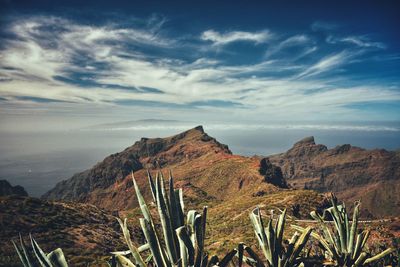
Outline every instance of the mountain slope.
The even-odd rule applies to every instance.
[[[92,205],[77,203],[66,203],[45,201],[35,198],[14,195],[0,197],[0,241],[2,245],[0,248],[0,266],[20,266],[17,254],[11,243],[11,239],[18,242],[19,234],[27,240],[31,232],[40,245],[46,251],[50,251],[60,247],[63,249],[67,259],[71,266],[85,266],[102,256],[107,256],[112,251],[125,248],[124,244],[121,238],[119,226],[115,218],[104,211]],[[99,262],[89,266],[100,266]],[[140,234],[135,234],[134,237],[140,237]]]
[[[387,151],[383,149],[367,150],[347,144],[330,149],[323,145],[316,144],[313,137],[308,137],[296,143],[287,152],[269,157],[271,162],[281,167],[284,176],[290,185],[296,188],[304,188],[324,192],[332,191],[337,193],[339,197],[349,202],[359,199],[362,200],[364,215],[373,215],[377,217],[400,214],[400,197],[398,193],[400,190],[400,153],[396,152]]]
[[[77,174],[65,181],[60,182],[56,187],[45,194],[42,198],[69,201],[88,202],[104,208],[122,210],[136,206],[136,200],[133,190],[131,178],[129,174],[133,172],[140,185],[147,189],[147,170],[171,170],[178,184],[184,188],[186,194],[190,196],[193,202],[210,202],[217,203],[223,200],[245,194],[250,195],[262,192],[270,192],[279,190],[277,186],[285,183],[280,171],[268,171],[273,165],[265,163],[260,170],[260,159],[233,155],[227,146],[220,143],[205,133],[202,127],[198,127],[170,137],[149,139],[143,138],[132,146],[119,153],[113,154],[87,171]],[[144,194],[149,196],[149,190],[144,188]],[[271,183],[276,182],[275,186]]]
[[[349,203],[361,198],[363,202],[363,216],[384,216],[400,214],[400,198],[397,193],[400,189],[400,161],[399,153],[382,150],[367,150],[349,145],[344,145],[329,149],[323,145],[316,144],[312,136],[298,142],[285,153],[268,157],[246,157],[232,154],[229,148],[206,134],[201,126],[181,133],[167,138],[142,139],[123,151],[109,156],[92,168],[62,182],[42,197],[49,199],[85,202],[110,210],[126,210],[137,206],[130,173],[133,172],[146,197],[150,198],[150,192],[147,183],[147,171],[163,170],[165,174],[170,170],[174,175],[177,185],[183,187],[193,205],[207,204],[211,206],[220,205],[227,201],[247,199],[246,197],[260,197],[270,194],[282,192],[293,194],[290,190],[285,189],[288,182],[291,187],[299,189],[310,189],[322,192],[336,191],[340,198]]]

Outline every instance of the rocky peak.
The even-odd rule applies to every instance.
[[[315,145],[315,143],[314,136],[308,136],[310,137],[306,137],[302,139],[294,144],[294,147],[298,146],[311,145]]]
[[[27,192],[25,190],[22,186],[16,185],[18,186],[13,186],[6,180],[0,180],[0,196],[12,195],[27,196],[28,196]]]
[[[316,144],[313,136],[308,137],[304,138],[303,139],[295,143],[291,149],[286,152],[286,155],[290,157],[297,157],[295,158],[302,157],[308,157],[317,155],[328,150],[326,146],[324,145]]]

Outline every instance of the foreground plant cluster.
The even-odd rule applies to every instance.
[[[270,217],[265,225],[260,209],[256,208],[249,214],[259,246],[255,249],[241,243],[222,257],[208,255],[205,249],[207,206],[200,212],[189,210],[185,215],[182,189],[175,189],[171,173],[169,178],[167,187],[162,173],[157,174],[155,180],[148,172],[148,178],[154,203],[157,209],[159,224],[156,224],[152,214],[142,195],[133,175],[132,179],[143,218],[140,218],[140,224],[147,243],[138,247],[133,244],[127,224],[127,220],[118,219],[128,250],[124,251],[113,252],[108,263],[111,267],[133,266],[185,267],[238,266],[275,267],[308,266],[382,266],[382,260],[396,250],[389,248],[374,255],[368,253],[366,245],[370,232],[366,230],[361,231],[358,226],[360,202],[356,202],[351,220],[344,204],[339,204],[335,196],[331,197],[331,207],[327,209],[321,215],[313,211],[310,216],[316,221],[318,226],[314,228],[290,225],[295,232],[289,240],[284,240],[284,232],[286,220],[286,209],[281,213],[276,220]],[[19,245],[12,241],[15,248],[24,267],[42,266],[47,267],[64,267],[68,266],[67,262],[61,249],[59,248],[47,254],[39,246],[34,238],[30,236],[31,249],[25,244],[21,236]],[[317,243],[317,247],[310,245],[311,242]]]

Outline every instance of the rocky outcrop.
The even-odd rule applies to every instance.
[[[387,191],[388,184],[392,184],[390,188],[399,188],[400,182],[400,160],[399,153],[388,151],[382,149],[368,150],[352,146],[348,144],[342,145],[329,149],[324,145],[316,144],[313,137],[308,137],[296,143],[293,147],[286,152],[278,155],[271,156],[270,161],[274,164],[281,167],[283,174],[287,181],[292,187],[310,189],[322,192],[332,191],[337,193],[339,197],[350,202],[356,199],[362,199],[364,211],[378,216],[400,214],[400,197],[391,190]],[[386,191],[391,194],[382,194]]]
[[[57,184],[55,188],[43,195],[43,198],[48,199],[70,201],[87,201],[89,193],[99,190],[106,189],[113,185],[122,181],[129,173],[144,169],[157,169],[172,165],[181,162],[195,159],[207,153],[217,153],[232,154],[227,146],[220,143],[205,133],[201,125],[195,128],[167,138],[143,138],[121,152],[110,155],[90,169],[74,175],[74,176]]]
[[[287,184],[282,174],[281,168],[272,164],[267,157],[260,160],[260,168],[259,170],[260,174],[264,176],[265,182],[270,183],[281,188],[287,188]]]
[[[16,185],[18,186],[13,186],[6,180],[0,180],[0,196],[15,195],[24,196],[28,196],[28,194],[22,186]]]

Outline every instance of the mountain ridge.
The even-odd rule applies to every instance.
[[[270,156],[270,161],[280,167],[287,182],[294,188],[308,189],[315,190],[319,192],[326,192],[333,191],[341,198],[349,202],[359,199],[363,202],[364,214],[373,214],[378,217],[381,216],[396,215],[400,214],[400,197],[397,196],[396,191],[400,189],[400,154],[396,152],[383,149],[375,149],[369,150],[347,144],[339,145],[333,148],[329,149],[324,145],[315,143],[314,137],[308,137],[296,143],[286,152]],[[382,195],[383,191],[393,196],[386,197]]]
[[[56,200],[86,202],[107,209],[125,209],[134,208],[137,204],[134,197],[130,172],[134,174],[141,186],[147,182],[147,170],[171,170],[178,184],[182,184],[184,188],[192,197],[194,202],[210,201],[218,203],[243,196],[261,196],[290,188],[312,190],[323,193],[333,191],[348,203],[360,197],[364,201],[363,216],[387,216],[400,213],[400,198],[384,196],[383,191],[385,187],[390,193],[400,187],[400,158],[398,153],[381,149],[367,150],[346,144],[329,149],[324,145],[315,143],[314,137],[310,136],[298,141],[286,152],[266,157],[255,156],[247,157],[233,154],[227,145],[221,144],[214,138],[205,133],[202,125],[194,128],[170,137],[162,138],[142,138],[121,152],[110,155],[90,169],[75,175],[71,178],[57,184],[55,188],[46,193],[43,198]],[[376,206],[375,202],[384,203]],[[145,188],[144,194],[149,195]]]

